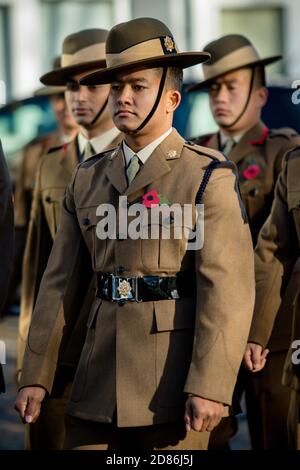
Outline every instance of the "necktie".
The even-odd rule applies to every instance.
[[[140,168],[140,163],[141,163],[139,158],[137,155],[133,155],[127,168],[126,171],[128,183],[129,186],[133,180],[138,172]]]
[[[233,140],[235,139],[228,139],[224,145],[223,146],[221,150],[223,154],[227,157],[228,157],[231,151],[236,144],[237,143]]]
[[[87,160],[89,158],[94,155],[96,153],[90,141],[87,141],[84,151],[83,156],[83,161]]]

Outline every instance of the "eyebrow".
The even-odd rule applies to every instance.
[[[130,83],[141,82],[146,83],[148,82],[146,78],[142,77],[133,78],[125,79],[118,77],[116,77],[114,81],[115,82],[123,82],[125,81]]]

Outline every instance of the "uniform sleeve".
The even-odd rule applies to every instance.
[[[249,228],[242,203],[237,189],[236,170],[234,165],[228,162],[223,164],[224,169],[215,169],[204,193],[204,247],[196,252],[197,298],[195,333],[192,361],[186,383],[185,391],[205,398],[226,404],[230,404],[238,372],[246,344],[253,312],[254,300],[254,266],[252,242]]]
[[[12,193],[8,169],[6,163],[2,148],[1,141],[0,144],[0,252],[1,267],[0,272],[0,312],[2,311],[5,301],[9,284],[10,276],[12,267],[13,257],[14,229],[13,204],[12,197]]]
[[[52,245],[52,241],[43,211],[41,191],[41,181],[43,170],[43,161],[42,159],[37,171],[32,202],[28,232],[25,247],[22,266],[22,277],[21,300],[17,357],[17,371],[21,370],[22,364],[29,327],[41,279],[47,264]]]
[[[288,209],[287,198],[287,182],[288,158],[286,158],[283,165],[283,169],[276,184],[275,195],[270,215],[263,226],[261,230],[255,252],[256,299],[253,320],[249,337],[249,341],[260,344],[265,347],[271,335],[272,329],[281,300],[296,261],[300,253],[293,218]]]
[[[80,287],[80,263],[87,263],[86,250],[83,242],[74,207],[73,194],[74,178],[67,190],[63,203],[60,222],[57,233],[45,272],[42,279],[35,307],[33,313],[27,341],[21,378],[21,387],[37,384],[42,386],[50,393],[53,384],[66,315],[70,315],[70,305],[72,305],[71,314],[74,316],[79,314],[72,303],[72,292],[75,296],[77,291]]]

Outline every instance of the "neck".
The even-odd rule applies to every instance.
[[[101,123],[101,125],[96,125],[90,128],[85,128],[87,127],[80,126],[80,131],[85,138],[89,140],[93,138],[97,137],[114,128],[114,124],[112,120],[108,120],[105,122]]]
[[[235,127],[233,129],[223,128],[220,125],[220,131],[226,136],[233,138],[237,135],[242,135],[246,134],[246,133],[260,122],[260,118],[257,119],[252,121],[246,125],[245,126]]]
[[[77,127],[61,126],[59,128],[59,134],[67,137],[71,140],[73,140],[77,134],[78,133],[78,129]]]
[[[148,133],[143,134],[143,130],[142,132],[135,135],[130,135],[126,134],[124,139],[126,143],[130,149],[136,153],[138,152],[157,139],[170,129],[171,125],[170,127],[159,130],[150,134]]]

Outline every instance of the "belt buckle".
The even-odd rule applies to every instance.
[[[138,301],[137,282],[137,277],[123,277],[111,275],[112,281],[112,300],[117,301],[121,300],[134,301]]]

